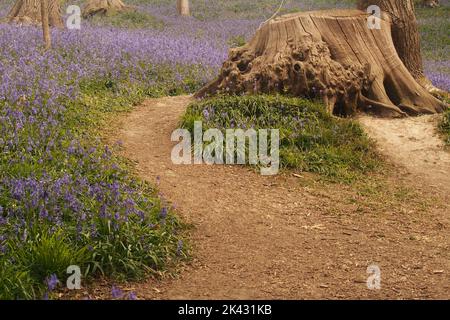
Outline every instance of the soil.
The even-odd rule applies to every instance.
[[[450,225],[449,194],[449,157],[432,131],[432,118],[393,120],[381,120],[363,117],[361,121],[379,144],[381,150],[396,167],[387,178],[390,187],[365,191],[356,187],[325,183],[307,173],[295,174],[288,171],[266,178],[248,167],[219,165],[174,165],[170,158],[171,150],[175,143],[170,140],[172,131],[179,127],[179,119],[192,99],[189,95],[148,100],[121,119],[116,132],[110,137],[111,141],[122,140],[124,148],[123,155],[136,162],[136,171],[142,178],[154,183],[159,176],[159,190],[174,203],[183,220],[193,225],[190,235],[193,258],[174,278],[150,279],[142,283],[130,284],[128,289],[135,291],[140,299],[376,299],[384,298],[397,299],[413,298],[450,299],[450,252],[449,229]],[[381,290],[369,290],[367,286],[367,266],[377,264],[381,270]],[[413,196],[402,195],[402,190],[413,190]],[[94,294],[102,296],[100,287]],[[368,177],[368,186],[372,178]]]
[[[414,117],[399,119],[382,119],[366,116],[359,119],[365,128],[369,135],[377,141],[381,152],[387,155],[393,161],[399,165],[406,167],[413,176],[426,180],[427,184],[432,184],[450,195],[450,153],[447,149],[442,138],[436,130],[438,121],[440,116],[435,115],[427,116]]]

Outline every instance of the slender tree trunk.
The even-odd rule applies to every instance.
[[[358,8],[364,11],[371,5],[376,5],[380,7],[383,12],[388,14],[392,21],[392,36],[396,50],[400,58],[412,75],[419,83],[424,84],[425,77],[424,72],[421,52],[420,39],[417,21],[415,15],[414,0],[358,0]]]
[[[48,4],[48,0],[41,0],[41,16],[43,35],[45,45],[45,49],[47,50],[51,48],[51,40],[49,24]]]
[[[188,16],[190,15],[189,0],[177,0],[177,10],[178,14],[184,16]]]

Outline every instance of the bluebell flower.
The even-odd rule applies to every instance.
[[[165,219],[166,218],[168,213],[168,209],[165,207],[164,206],[161,210],[160,215],[162,219]]]
[[[181,240],[179,240],[177,245],[177,249],[176,251],[177,255],[181,255],[183,247],[183,241]]]
[[[49,291],[53,291],[56,287],[59,282],[58,278],[57,278],[56,274],[52,274],[51,276],[46,279],[47,285]]]
[[[137,300],[137,296],[136,293],[132,292],[130,292],[128,296],[128,299],[131,300]]]
[[[119,299],[123,297],[123,291],[119,288],[115,286],[112,286],[111,294],[113,299]]]

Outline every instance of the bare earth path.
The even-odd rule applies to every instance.
[[[411,118],[397,119],[380,119],[366,116],[359,119],[371,137],[377,141],[380,151],[386,155],[397,164],[404,166],[414,177],[425,180],[428,184],[432,184],[450,195],[450,152],[446,151],[443,140],[437,134],[436,129],[438,120],[436,116],[424,116]]]
[[[272,177],[264,177],[244,167],[232,166],[174,165],[169,158],[173,144],[170,137],[191,98],[187,96],[149,100],[122,119],[118,131],[112,138],[123,142],[125,156],[137,162],[137,169],[140,176],[152,182],[160,175],[160,189],[164,196],[175,204],[180,215],[195,226],[191,234],[194,258],[175,279],[150,280],[142,284],[136,284],[134,288],[140,298],[155,299],[245,299],[378,298],[450,298],[449,264],[450,256],[448,207],[433,206],[425,213],[419,209],[400,206],[374,212],[362,212],[360,206],[352,200],[355,193],[342,186],[321,187],[307,185],[303,179],[287,173]],[[373,263],[379,264],[382,274],[382,290],[368,290],[366,284],[366,267]]]

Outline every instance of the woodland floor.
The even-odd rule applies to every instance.
[[[426,181],[426,184],[431,184],[450,194],[450,153],[446,148],[442,138],[438,134],[436,129],[439,120],[439,116],[429,116],[413,117],[401,119],[379,119],[366,116],[359,119],[370,136],[378,142],[379,150],[386,155],[394,162],[405,167],[416,176]]]
[[[264,177],[250,168],[235,166],[173,165],[169,156],[174,143],[169,140],[191,98],[186,96],[148,100],[121,119],[111,141],[122,140],[124,148],[123,155],[136,162],[136,170],[141,177],[153,183],[160,176],[159,188],[166,198],[171,200],[184,220],[194,226],[190,231],[193,259],[182,267],[177,276],[128,285],[142,299],[262,299],[393,298],[450,298],[450,212],[448,204],[450,197],[450,155],[444,150],[433,130],[433,118],[428,117],[399,120],[381,120],[362,117],[362,122],[393,166],[381,177],[368,177],[366,182],[353,186],[325,183],[313,175],[305,174],[294,176],[292,172],[285,172],[273,177]],[[368,290],[366,284],[366,267],[374,263],[381,267],[381,290]],[[109,294],[109,287],[100,285],[92,294],[98,297]]]

